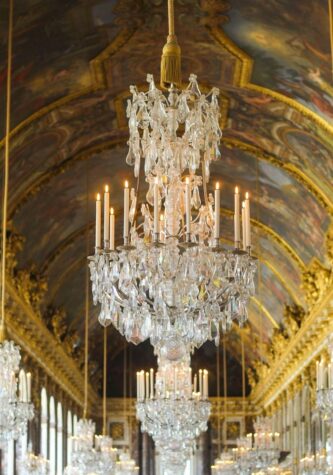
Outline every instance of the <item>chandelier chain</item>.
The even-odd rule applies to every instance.
[[[9,12],[8,35],[7,77],[6,94],[6,116],[5,145],[4,168],[3,197],[2,231],[2,255],[1,278],[1,313],[0,336],[0,340],[4,340],[5,322],[5,293],[6,289],[5,285],[6,271],[6,258],[7,236],[7,216],[8,200],[9,178],[9,164],[10,142],[11,110],[11,89],[12,67],[13,32],[13,0],[9,0]]]

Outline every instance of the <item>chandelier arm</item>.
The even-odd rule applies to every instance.
[[[2,222],[2,254],[1,277],[1,310],[0,333],[0,342],[5,341],[5,315],[6,269],[7,228],[7,216],[8,200],[9,178],[9,164],[10,142],[11,109],[12,56],[13,34],[13,0],[9,0],[9,14],[8,37],[7,68],[6,102],[5,148],[5,152],[3,169],[4,173],[3,186],[3,199]]]

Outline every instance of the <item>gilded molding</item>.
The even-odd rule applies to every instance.
[[[254,388],[251,394],[251,400],[256,404],[261,404],[266,407],[273,402],[298,376],[311,362],[312,359],[321,352],[326,343],[327,337],[333,330],[333,286],[326,293],[320,302],[317,303],[304,318],[300,327],[293,337],[284,342],[281,353],[272,363],[263,376]],[[266,385],[269,378],[270,384]]]

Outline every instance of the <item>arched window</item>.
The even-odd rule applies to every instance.
[[[67,465],[70,465],[71,463],[72,446],[73,426],[73,420],[71,411],[68,411],[67,414]]]
[[[55,400],[51,395],[49,405],[49,449],[50,471],[50,475],[56,475],[56,423]]]
[[[48,400],[47,393],[45,388],[42,388],[41,395],[41,433],[40,448],[41,454],[44,458],[48,458]]]
[[[58,402],[57,405],[57,475],[62,475],[63,469],[63,453],[64,449],[63,438],[63,415],[62,406],[60,402]]]

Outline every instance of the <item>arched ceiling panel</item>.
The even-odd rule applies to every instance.
[[[325,121],[333,123],[332,76],[332,62],[330,42],[330,19],[328,2],[324,0],[314,2],[309,0],[292,4],[287,0],[268,0],[264,2],[257,0],[246,2],[242,0],[231,0],[232,7],[228,14],[230,21],[224,26],[224,30],[230,38],[254,60],[254,65],[252,79],[254,83],[293,98],[306,107],[322,117]]]

